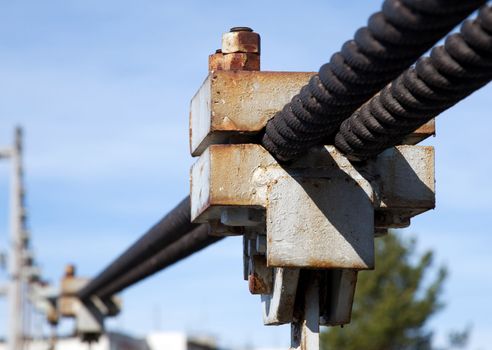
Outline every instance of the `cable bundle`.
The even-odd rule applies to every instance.
[[[343,45],[341,52],[334,54],[329,62],[321,67],[318,74],[313,76],[307,85],[303,87],[298,95],[268,122],[262,141],[263,146],[279,159],[284,161],[296,158],[312,146],[319,143],[336,132],[342,122],[384,86],[412,64],[435,43],[485,1],[481,0],[386,0],[381,11],[372,15],[368,22],[368,26],[357,30],[354,38]]]
[[[474,21],[466,20],[458,33],[448,36],[444,45],[433,48],[429,57],[419,59],[415,66],[407,70],[362,107],[343,123],[335,138],[335,146],[350,158],[362,160],[376,155],[385,149],[401,142],[402,138],[489,82],[492,78],[492,6],[484,6],[480,11],[478,17]]]

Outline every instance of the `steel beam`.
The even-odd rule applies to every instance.
[[[256,143],[255,137],[263,130],[267,122],[290,101],[292,97],[299,93],[300,88],[306,84],[314,72],[277,72],[233,70],[217,70],[210,73],[191,101],[190,112],[190,149],[193,156],[200,156],[207,147],[213,144],[238,143]],[[435,124],[433,119],[406,137],[402,144],[413,145],[435,134]]]

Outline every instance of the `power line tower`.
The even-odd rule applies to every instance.
[[[24,192],[23,177],[22,154],[22,130],[19,126],[15,131],[14,145],[10,148],[0,149],[0,158],[9,158],[12,163],[11,198],[10,207],[11,205],[10,227],[9,272],[8,299],[9,310],[7,326],[8,328],[8,350],[20,350],[24,349],[24,342],[25,312],[24,306],[26,293],[25,274],[26,262],[29,258],[28,243],[29,239],[26,227],[26,213],[24,205]]]

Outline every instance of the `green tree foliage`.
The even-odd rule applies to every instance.
[[[359,273],[351,323],[343,327],[330,328],[322,334],[322,345],[325,350],[424,350],[431,349],[432,332],[426,329],[426,323],[430,317],[443,307],[440,297],[443,284],[447,274],[446,270],[443,266],[437,270],[436,276],[427,276],[433,260],[433,253],[429,251],[420,256],[415,253],[416,244],[415,240],[403,240],[397,235],[391,233],[385,237],[376,240],[376,269],[372,271],[364,271]]]

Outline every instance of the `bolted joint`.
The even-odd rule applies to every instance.
[[[210,55],[209,54],[208,65],[208,69],[209,71],[213,71],[224,70],[223,65],[223,56],[224,56],[221,50],[219,48],[214,54]]]
[[[260,37],[258,33],[254,33],[252,29],[247,27],[233,27],[228,33],[224,33],[222,37],[222,49],[216,50],[216,52],[209,56],[209,71],[230,70],[259,71],[260,69]]]
[[[233,70],[256,71],[260,71],[260,57],[258,54],[250,53],[233,53],[229,54],[223,54],[222,64],[223,70]]]
[[[218,52],[209,56],[209,71],[216,71],[220,70],[229,71],[239,70],[244,71],[260,71],[260,55],[252,53],[238,53],[224,54],[218,50]]]
[[[230,32],[223,34],[222,39],[222,53],[226,54],[235,53],[251,53],[260,54],[260,35],[247,28],[248,30],[245,28],[236,27],[236,28],[232,28]],[[240,30],[235,30],[237,28]]]

